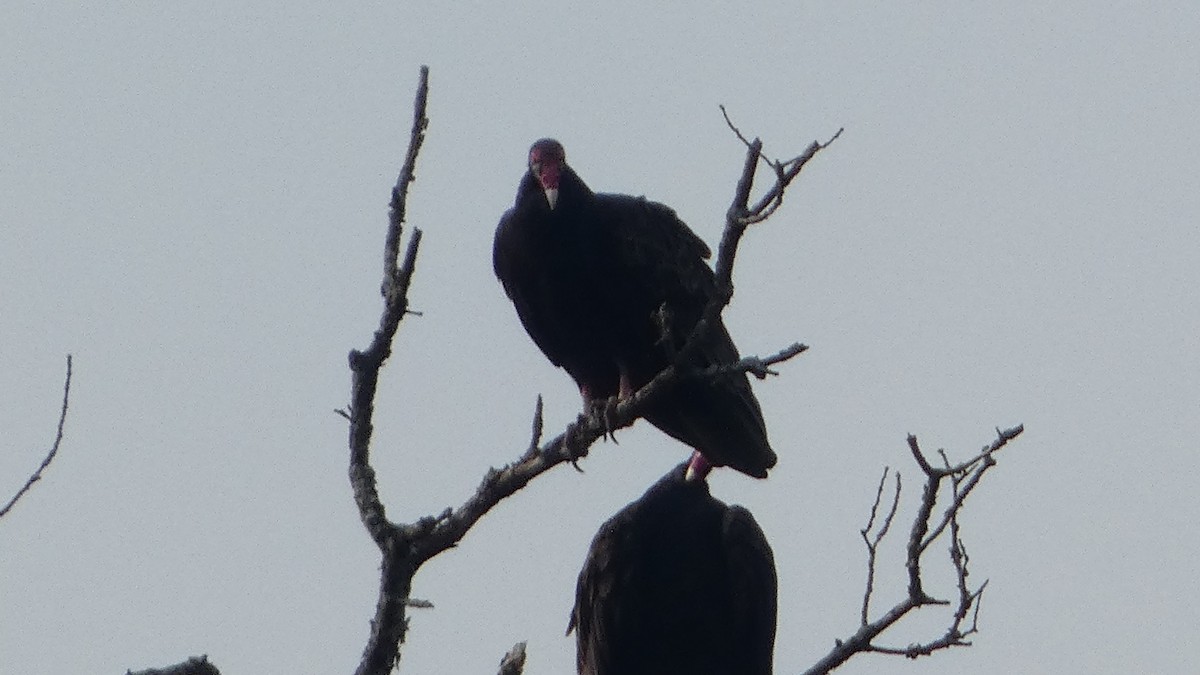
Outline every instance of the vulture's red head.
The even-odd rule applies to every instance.
[[[539,182],[546,196],[549,206],[553,211],[557,201],[560,177],[565,166],[565,151],[561,143],[553,139],[546,138],[536,141],[532,146],[529,153],[529,171]]]

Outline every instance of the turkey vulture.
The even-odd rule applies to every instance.
[[[754,517],[740,505],[728,506],[710,495],[706,481],[685,479],[685,465],[680,465],[605,523],[594,538],[578,580],[568,632],[575,631],[578,672],[582,675],[708,675],[770,675],[776,624],[777,583],[772,551]]]
[[[626,396],[643,386],[672,362],[672,355],[681,349],[716,289],[715,275],[705,261],[712,252],[667,206],[638,197],[593,193],[566,163],[564,147],[553,139],[535,141],[529,153],[528,170],[520,183],[515,204],[501,219],[494,239],[493,266],[528,333],[553,364],[565,369],[577,383],[587,409],[613,396]],[[768,441],[762,413],[745,374],[704,378],[693,371],[646,412],[644,417],[663,431],[695,449],[698,472],[705,473],[708,465],[730,466],[746,474],[764,479],[777,458]],[[735,362],[739,357],[730,335],[718,318],[688,364],[698,369]]]

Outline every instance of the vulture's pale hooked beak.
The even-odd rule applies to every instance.
[[[556,206],[558,195],[558,188],[546,188],[544,191],[548,204],[551,210],[554,210]]]
[[[685,482],[704,481],[715,466],[698,451],[694,451],[685,473]]]

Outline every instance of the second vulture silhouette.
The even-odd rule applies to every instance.
[[[594,538],[578,581],[568,632],[576,631],[577,672],[584,675],[771,675],[777,608],[777,579],[771,547],[751,513],[738,505],[729,506],[711,496],[705,480],[685,480],[685,467],[680,465],[605,523]]]

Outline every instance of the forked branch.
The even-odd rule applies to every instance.
[[[723,105],[721,110],[729,127],[747,148],[741,174],[737,180],[733,199],[726,213],[722,237],[718,247],[714,270],[716,287],[713,297],[705,308],[685,345],[675,357],[674,364],[687,363],[692,351],[702,344],[701,338],[710,330],[717,318],[732,299],[734,291],[732,276],[738,247],[747,228],[770,217],[781,204],[787,188],[798,176],[809,160],[839,137],[844,129],[839,129],[825,144],[815,141],[799,156],[784,163],[767,159],[762,152],[763,145],[760,139],[748,140],[732,122]],[[760,159],[771,166],[775,174],[775,180],[755,204],[749,204]],[[770,373],[756,364],[745,364],[751,366],[740,369],[761,378]],[[789,359],[805,350],[805,346],[797,344],[783,350],[780,354]],[[663,372],[675,370],[674,366]]]
[[[368,349],[350,351],[349,362],[352,373],[351,402],[348,410],[350,459],[349,476],[356,504],[365,527],[382,552],[383,557],[380,590],[370,636],[357,670],[360,675],[390,673],[399,658],[398,645],[402,642],[407,623],[405,616],[415,566],[396,527],[388,521],[377,491],[375,473],[369,462],[369,454],[374,400],[380,368],[390,355],[394,336],[401,321],[408,312],[408,293],[415,267],[422,231],[414,228],[402,263],[398,264],[408,189],[415,175],[416,162],[428,122],[426,111],[428,88],[428,68],[422,66],[406,158],[391,196],[389,224],[385,241],[383,279],[381,288],[384,304],[379,326]]]
[[[869,609],[874,591],[877,547],[888,532],[897,509],[901,487],[900,477],[897,471],[891,509],[877,526],[878,511],[884,495],[888,469],[884,470],[867,525],[861,532],[868,554],[867,577],[859,628],[849,638],[837,640],[833,649],[805,673],[809,675],[828,673],[856,654],[870,652],[901,655],[914,659],[949,647],[970,645],[966,638],[977,632],[979,604],[987,581],[972,589],[968,583],[968,556],[960,535],[958,517],[966,498],[977,485],[985,472],[996,463],[994,454],[1023,432],[1023,425],[997,431],[997,438],[977,455],[963,463],[951,466],[943,453],[944,468],[934,467],[923,454],[914,436],[908,436],[909,448],[925,476],[921,501],[909,533],[905,563],[909,581],[907,595],[881,616],[871,621]],[[928,641],[903,647],[882,646],[875,642],[877,637],[915,609],[928,605],[954,605],[949,625],[942,635]],[[939,539],[948,527],[950,532],[949,558],[956,574],[957,596],[954,601],[936,599],[925,593],[922,580],[924,556],[930,544]],[[950,478],[952,499],[935,523],[933,515],[942,480]]]

